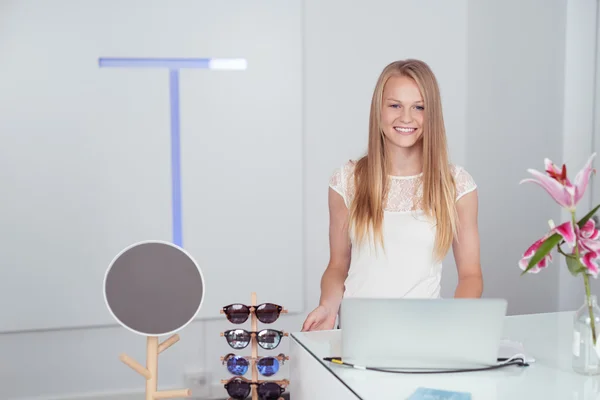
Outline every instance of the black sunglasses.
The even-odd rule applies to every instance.
[[[253,311],[260,322],[268,324],[275,322],[279,317],[281,313],[286,313],[282,306],[271,303],[265,303],[255,306],[249,306],[237,303],[225,306],[220,312],[226,314],[228,320],[235,324],[241,324],[248,320],[248,318]]]
[[[242,377],[233,377],[228,381],[224,381],[224,386],[228,394],[232,399],[239,400],[245,399],[251,394],[251,385],[256,385],[258,397],[262,400],[278,400],[285,391],[285,389],[289,383],[289,380],[275,381],[263,381],[253,382]]]
[[[262,376],[269,377],[274,375],[280,370],[280,365],[284,364],[290,358],[281,352],[278,356],[250,357],[238,356],[232,353],[230,353],[221,358],[223,364],[227,364],[227,368],[230,373],[234,375],[241,376],[246,374],[250,367],[250,360],[257,360],[255,365],[257,370]]]
[[[254,331],[248,331],[244,329],[236,329],[232,330],[228,330],[220,334],[224,336],[231,347],[235,349],[244,349],[249,345],[252,337],[255,337],[259,346],[267,350],[275,349],[280,343],[283,336],[288,336],[288,334],[274,329],[264,329],[256,332]]]

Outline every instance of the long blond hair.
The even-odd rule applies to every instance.
[[[422,198],[418,199],[420,207],[426,214],[434,219],[436,224],[436,233],[434,249],[434,257],[438,260],[443,259],[449,250],[457,231],[457,218],[455,206],[455,197],[456,189],[449,162],[445,129],[438,83],[435,76],[427,64],[419,60],[411,59],[393,62],[384,68],[377,82],[372,99],[370,112],[368,154],[357,161],[354,172],[355,186],[355,195],[349,211],[350,223],[354,235],[357,241],[363,241],[369,232],[384,248],[382,232],[384,209],[389,187],[388,177],[390,169],[389,159],[386,155],[385,138],[381,125],[381,113],[384,88],[389,78],[393,76],[405,76],[412,79],[419,87],[425,107],[422,139],[423,151]]]

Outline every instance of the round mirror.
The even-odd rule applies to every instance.
[[[104,280],[104,296],[107,307],[119,324],[135,333],[145,336],[159,336],[174,333],[182,329],[194,319],[202,304],[205,292],[203,274],[195,261],[185,250],[171,243],[159,241],[147,241],[135,244],[124,249],[113,259],[106,272]]]

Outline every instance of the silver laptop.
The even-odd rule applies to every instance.
[[[503,299],[392,299],[346,298],[342,302],[340,313],[340,324],[342,339],[342,360],[362,366],[413,369],[448,369],[477,368],[497,364],[498,354],[508,302]]]

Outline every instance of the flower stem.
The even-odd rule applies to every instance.
[[[584,266],[584,271],[582,272],[584,281],[586,296],[587,303],[590,321],[590,325],[592,332],[593,343],[596,347],[597,336],[596,338],[595,320],[593,312],[593,306],[590,297],[591,297],[589,279],[589,275],[587,274],[587,270]],[[576,232],[575,239],[575,256],[577,260],[581,263],[580,259],[579,246],[579,242],[577,233]],[[572,213],[573,228],[577,231],[577,223],[576,218],[574,210]]]
[[[593,313],[593,307],[592,303],[590,299],[591,296],[590,291],[589,276],[585,271],[583,274],[586,293],[587,302],[590,320],[590,324],[592,332],[593,341],[594,347],[596,344],[597,339],[596,335],[595,324],[595,319]]]
[[[576,258],[574,255],[565,253],[562,249],[560,245],[561,244],[557,245],[557,249],[559,253],[567,258],[577,259]]]

